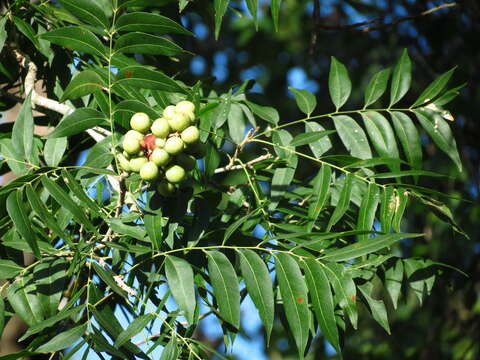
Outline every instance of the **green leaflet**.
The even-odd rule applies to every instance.
[[[261,257],[251,250],[243,250],[239,251],[240,257],[240,265],[242,274],[245,281],[248,292],[259,312],[260,317],[265,327],[267,342],[268,344],[273,326],[274,316],[274,301],[273,286],[268,269]]]
[[[350,95],[352,86],[348,73],[347,68],[334,57],[332,55],[328,82],[330,97],[335,106],[337,111],[345,104],[348,99]]]
[[[338,352],[340,352],[339,336],[335,318],[332,292],[326,272],[320,263],[315,260],[308,259],[304,261],[303,269],[304,268],[309,291],[312,301],[313,308],[322,333]]]
[[[91,31],[83,27],[77,26],[70,26],[66,27],[62,27],[40,35],[40,39],[43,39],[55,44],[65,47],[69,49],[88,53],[96,56],[105,57],[107,53],[107,49]]]
[[[72,113],[63,118],[63,119],[56,127],[54,131],[47,136],[47,139],[67,137],[73,135],[77,134],[81,132],[94,127],[101,124],[106,124],[106,120],[104,115],[100,112],[96,110],[88,108],[78,108]]]
[[[283,305],[289,326],[298,350],[298,355],[300,359],[304,359],[304,354],[308,339],[310,320],[310,312],[308,308],[308,300],[307,289],[305,281],[298,265],[292,256],[282,253],[278,253],[275,257],[276,270],[279,287],[283,302]]]
[[[310,92],[306,90],[296,89],[292,87],[289,87],[289,90],[294,94],[295,100],[299,109],[309,117],[314,110],[317,104],[317,102],[315,96]]]
[[[406,49],[403,52],[401,57],[394,70],[392,78],[390,100],[390,107],[392,106],[402,99],[409,89],[411,84],[411,75],[412,67],[411,62]]]
[[[192,33],[174,21],[167,17],[158,14],[143,12],[130,12],[124,14],[117,19],[115,26],[118,31],[131,31],[150,32],[160,34],[176,33],[186,35],[193,35]]]
[[[349,206],[351,197],[352,186],[353,180],[353,173],[348,173],[345,178],[344,184],[342,188],[338,202],[332,215],[331,216],[327,226],[327,232],[331,230],[331,229],[343,216],[347,210]]]
[[[167,256],[165,260],[165,268],[167,280],[169,287],[178,306],[185,314],[185,316],[190,324],[194,324],[194,317],[196,305],[196,300],[194,286],[193,271],[191,265],[186,260],[173,256]]]
[[[59,3],[64,7],[72,14],[80,19],[84,20],[93,25],[103,28],[109,28],[109,22],[101,6],[94,0],[59,0]]]
[[[372,155],[368,141],[364,131],[358,124],[355,120],[348,116],[344,115],[332,116],[334,123],[335,127],[343,143],[352,156],[362,159],[368,159],[372,157]]]
[[[329,192],[332,173],[331,167],[323,164],[313,181],[312,197],[309,202],[310,204],[308,208],[308,216],[310,221],[308,227],[308,231],[312,229],[316,221],[326,202]]]
[[[391,73],[391,69],[384,69],[375,74],[370,81],[365,91],[364,98],[364,103],[365,108],[377,101],[385,92],[387,88],[388,81]]]
[[[143,330],[147,325],[150,322],[155,318],[154,314],[144,314],[146,315],[141,315],[137,317],[130,323],[126,329],[119,334],[115,341],[114,346],[118,348],[122,346],[134,336]]]
[[[392,245],[401,239],[406,238],[413,238],[421,236],[423,234],[403,233],[391,233],[393,234],[380,235],[364,241],[360,241],[342,248],[337,248],[333,250],[327,250],[321,260],[328,261],[340,262],[352,259],[369,254]]]
[[[373,318],[386,330],[388,334],[391,334],[389,324],[388,317],[385,305],[383,301],[375,299],[372,296],[373,286],[371,282],[366,283],[358,286],[358,287],[362,294],[366,299],[371,311]]]
[[[85,332],[88,325],[84,324],[73,328],[63,332],[55,336],[51,340],[37,348],[35,352],[52,353],[67,348],[75,343]]]
[[[119,37],[115,43],[115,51],[120,51],[124,53],[137,53],[159,55],[170,56],[174,56],[183,52],[182,48],[173,42],[162,37],[140,32],[130,32]]]
[[[106,85],[102,79],[95,71],[91,70],[84,70],[76,75],[70,82],[59,101],[63,102],[68,99],[75,99],[89,94],[98,92],[106,88]],[[85,111],[85,109],[78,109],[75,111],[81,110]],[[59,135],[56,137],[63,136],[67,136],[65,135]],[[88,109],[93,111],[93,109]]]
[[[28,216],[27,209],[25,208],[22,193],[19,189],[10,193],[7,199],[6,208],[7,206],[7,211],[12,220],[15,225],[16,232],[17,230],[28,244],[31,249],[36,256],[40,259],[40,252],[35,234],[34,234],[32,225]]]
[[[222,318],[236,328],[239,328],[240,324],[240,294],[237,276],[232,265],[226,256],[218,251],[207,251],[208,261],[208,270],[215,297],[218,304],[220,314]]]
[[[226,13],[229,1],[230,0],[214,0],[215,20],[215,39],[218,39],[222,22],[223,17]]]

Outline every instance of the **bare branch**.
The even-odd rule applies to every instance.
[[[256,158],[245,163],[246,168],[250,168],[255,164],[268,159],[272,158],[274,156],[273,155],[269,153],[264,155],[263,155]],[[230,164],[224,167],[215,169],[215,174],[236,170],[240,170],[244,167],[241,165],[231,165],[230,167]]]
[[[383,29],[389,27],[394,26],[402,22],[413,20],[421,17],[426,16],[444,9],[450,8],[458,6],[458,3],[455,2],[451,3],[446,3],[441,5],[424,11],[418,14],[398,18],[388,23],[383,23],[383,19],[379,18],[362,22],[352,24],[342,25],[328,25],[320,24],[320,28],[327,30],[346,30],[364,33]],[[372,25],[377,24],[379,25]],[[370,25],[372,26],[365,26]]]

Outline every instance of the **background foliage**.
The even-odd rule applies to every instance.
[[[387,24],[409,14],[419,15],[426,10],[425,3],[333,1],[318,7],[307,1],[259,2],[258,26],[247,13],[257,2],[196,2],[179,2],[186,7],[180,20],[176,2],[164,2],[160,13],[184,24],[197,38],[190,37],[181,27],[151,15],[125,16],[111,10],[108,0],[100,8],[91,1],[60,1],[58,5],[17,1],[5,4],[2,64],[4,110],[21,100],[24,104],[13,128],[5,124],[2,134],[3,171],[12,170],[21,178],[2,188],[3,231],[16,225],[2,236],[2,275],[6,292],[5,320],[16,311],[30,327],[25,337],[29,352],[54,352],[81,338],[95,350],[125,359],[140,351],[129,340],[146,326],[145,338],[157,332],[144,351],[169,343],[162,356],[175,359],[175,348],[204,358],[207,345],[224,352],[220,342],[233,340],[240,318],[238,303],[245,295],[244,284],[258,309],[267,334],[272,332],[268,358],[298,358],[315,332],[314,318],[326,338],[337,348],[338,331],[345,358],[475,358],[478,353],[478,279],[477,206],[473,201],[478,195],[478,127],[472,119],[476,109],[478,49],[473,44],[479,23],[475,2],[464,2],[392,27]],[[133,111],[145,111],[157,117],[164,106],[186,96],[197,104],[204,141],[208,139],[208,154],[194,179],[175,200],[159,199],[150,191],[138,192],[139,182],[133,175],[125,180],[126,204],[131,210],[135,198],[137,211],[115,211],[122,200],[105,177],[118,175],[105,169],[115,159],[112,153]],[[45,116],[32,117],[29,102],[19,99],[28,86],[11,95],[18,81],[24,85],[32,62],[39,68],[36,77],[43,80],[46,96],[80,109],[62,119],[57,112],[45,109]],[[220,316],[226,338],[206,339],[201,325],[194,331],[200,311]],[[460,152],[449,132],[451,114],[438,111],[451,93],[447,90],[468,80],[469,84],[448,108],[456,119],[452,127]],[[311,359],[334,355],[317,336],[312,344]],[[97,144],[84,130],[99,126],[115,134]],[[57,126],[48,138],[32,137],[32,124]],[[129,12],[142,11],[149,1],[119,1]],[[236,144],[241,144],[250,125],[261,127],[235,157]],[[392,220],[395,234],[373,237],[361,232],[372,228],[389,233]],[[123,311],[132,324],[127,328],[115,320],[114,309]],[[38,261],[26,267],[20,251],[35,252]],[[84,167],[77,167],[77,153],[90,148]],[[436,264],[441,262],[464,270],[470,279]],[[195,310],[192,283],[205,306]],[[366,19],[380,19],[362,27],[342,27]],[[434,107],[410,110],[437,96]],[[170,33],[169,40],[135,32]],[[65,289],[71,302],[58,313]],[[377,112],[362,111],[363,103],[372,101]],[[270,153],[251,168],[244,163]],[[372,84],[370,80],[383,66],[392,71],[379,73]],[[271,282],[264,261],[272,273],[275,287],[265,285]],[[434,171],[449,177],[433,177],[423,171]],[[399,231],[426,234],[417,239]],[[294,337],[286,337],[283,328],[293,328]],[[252,77],[258,81],[252,88],[244,82]],[[410,91],[410,67],[413,62],[414,73]],[[26,61],[20,67],[18,49]],[[65,330],[55,341],[59,325]],[[271,318],[275,301],[276,322]],[[181,313],[169,299],[171,293]],[[242,278],[241,291],[234,284]],[[373,325],[369,311],[380,325]],[[179,45],[196,55],[183,53]],[[445,86],[456,66],[454,78]],[[410,56],[400,50],[408,46]],[[146,8],[152,15],[158,8]],[[419,97],[428,86],[429,94]],[[125,280],[114,280],[121,273]]]

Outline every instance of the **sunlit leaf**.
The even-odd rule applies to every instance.
[[[165,260],[165,266],[167,281],[177,304],[181,310],[185,313],[185,316],[190,324],[193,324],[196,302],[194,287],[193,272],[190,264],[186,260],[173,256],[167,256]]]
[[[395,67],[392,77],[391,89],[390,100],[390,107],[395,104],[402,99],[409,89],[411,84],[412,68],[411,62],[407,50],[405,49],[402,54],[401,58]]]
[[[68,99],[74,99],[93,93],[99,92],[106,87],[102,79],[95,71],[91,70],[84,70],[76,75],[71,81],[65,90],[60,101],[62,102]]]
[[[332,55],[331,60],[328,85],[329,85],[329,91],[331,99],[335,106],[337,111],[345,104],[348,99],[350,95],[352,86],[348,73],[347,68],[334,57]]]
[[[440,114],[424,110],[416,110],[415,114],[420,123],[438,147],[452,159],[460,172],[462,171],[462,166],[456,143],[449,125],[442,117]]]
[[[343,216],[347,210],[351,199],[352,186],[353,180],[353,173],[348,173],[345,178],[345,180],[341,191],[340,196],[334,211],[329,220],[327,227],[328,232]]]
[[[226,13],[229,1],[230,0],[214,0],[213,7],[214,5],[215,17],[215,39],[218,39],[222,22],[223,17]]]
[[[241,271],[245,281],[248,292],[259,312],[260,317],[265,328],[267,341],[268,344],[273,325],[274,317],[274,298],[272,281],[268,270],[263,260],[253,250],[243,250],[239,252],[240,256],[240,263]]]
[[[372,157],[372,155],[368,141],[364,131],[358,124],[355,120],[348,116],[344,115],[339,115],[337,116],[333,116],[335,127],[343,143],[352,156],[362,159],[368,159]]]
[[[292,334],[295,340],[298,351],[298,355],[300,359],[304,359],[304,353],[308,338],[310,319],[310,312],[308,308],[308,299],[306,283],[298,265],[292,256],[282,253],[278,253],[275,257],[276,272],[286,317]]]
[[[77,26],[69,26],[67,27],[60,28],[40,35],[40,38],[69,49],[83,52],[102,57],[106,55],[106,48],[94,34],[89,30],[85,28]]]
[[[379,235],[367,240],[354,243],[341,248],[325,251],[325,255],[321,257],[322,260],[329,261],[340,262],[352,259],[375,252],[379,250],[392,245],[403,238],[413,238],[421,236],[423,234],[397,233],[391,233],[393,234]]]
[[[60,333],[54,337],[46,343],[42,345],[35,350],[36,352],[45,353],[52,353],[60,350],[65,349],[74,344],[85,332],[88,325],[84,324],[70,329]]]
[[[118,75],[114,84],[114,87],[120,85],[133,86],[131,87],[139,88],[157,90],[164,90],[174,92],[185,92],[184,88],[181,86],[174,80],[166,75],[162,72],[154,70],[144,66],[130,66],[121,70]]]
[[[312,305],[321,330],[327,339],[334,347],[338,351],[340,351],[339,336],[334,311],[332,292],[328,278],[322,265],[316,261],[311,259],[306,259],[304,262],[305,275],[307,282],[309,291],[312,301]]]
[[[15,229],[18,231],[28,244],[31,249],[36,256],[40,259],[40,252],[35,234],[33,230],[31,222],[28,216],[27,210],[24,204],[24,200],[21,191],[13,191],[7,198],[6,206],[8,213],[15,225]]]
[[[388,81],[391,73],[391,69],[384,69],[375,74],[370,81],[365,91],[364,98],[364,106],[367,107],[377,101],[385,92],[387,88]]]
[[[390,112],[396,134],[400,140],[404,152],[406,157],[412,168],[416,169],[420,169],[422,166],[422,151],[420,137],[418,132],[413,122],[408,115],[400,112]]]
[[[332,148],[332,144],[328,134],[308,144],[311,151],[316,158],[320,158],[321,156]],[[318,133],[321,132],[328,132],[320,125],[316,122],[311,121],[305,123],[305,133],[314,132]]]
[[[378,112],[371,111],[361,114],[368,134],[373,145],[378,154],[382,157],[393,158],[399,158],[399,155],[395,137],[392,127],[386,118]],[[395,166],[392,170],[396,170],[399,167]]]
[[[326,202],[329,193],[332,171],[330,167],[323,164],[313,181],[312,197],[309,202],[310,204],[308,208],[308,216],[310,220],[308,228],[310,230],[314,227],[315,222],[323,208]]]
[[[102,28],[109,28],[109,22],[103,10],[96,1],[92,0],[58,0],[59,3],[64,7],[72,14],[81,19],[95,26],[98,26]]]
[[[215,297],[218,304],[220,314],[222,318],[236,328],[239,328],[240,324],[240,293],[237,276],[232,265],[228,259],[224,254],[217,251],[207,251],[208,261],[208,267],[210,279]]]
[[[413,107],[419,106],[434,99],[436,96],[442,92],[456,69],[456,66],[450,70],[444,73],[438,77],[425,89],[412,106]]]
[[[116,20],[115,26],[118,31],[136,31],[160,34],[176,33],[178,34],[191,35],[193,34],[179,24],[167,17],[155,13],[139,12],[131,12],[122,15]]]
[[[297,105],[301,111],[307,115],[307,117],[310,117],[310,115],[314,110],[317,104],[317,102],[315,96],[310,92],[306,90],[296,89],[292,87],[289,87],[289,89],[294,95]]]
[[[25,99],[22,105],[14,123],[12,133],[12,144],[18,154],[24,159],[31,159],[32,154],[33,140],[34,126],[32,110],[31,99],[32,94],[30,93]]]
[[[115,43],[114,50],[126,53],[135,53],[159,55],[172,56],[179,54],[183,51],[182,48],[173,42],[162,37],[140,32],[130,32],[119,37]]]
[[[45,144],[43,152],[45,161],[47,165],[54,167],[58,165],[62,159],[68,144],[67,137],[59,137],[57,138],[48,138]]]
[[[115,341],[114,346],[119,347],[123,345],[128,341],[134,336],[143,330],[147,325],[150,322],[155,318],[154,314],[144,314],[146,315],[141,315],[137,317],[130,323],[126,329],[119,334]]]
[[[72,113],[64,118],[57,126],[54,131],[47,136],[48,139],[59,138],[74,135],[86,130],[102,124],[106,124],[106,120],[104,114],[96,110],[89,108],[78,108]]]
[[[371,230],[375,219],[376,210],[379,202],[379,186],[373,183],[369,183],[366,192],[364,192],[361,205],[360,206],[360,211],[358,216],[357,225],[357,230],[364,230],[368,231]],[[358,237],[359,241],[366,240],[368,236],[367,234],[363,234]]]

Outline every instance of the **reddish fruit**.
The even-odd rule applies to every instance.
[[[143,140],[145,145],[145,148],[149,150],[153,150],[155,148],[156,142],[156,136],[152,134],[149,134],[145,136]]]

